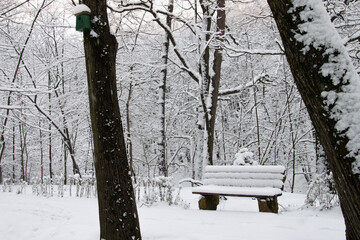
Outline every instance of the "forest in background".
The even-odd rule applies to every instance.
[[[221,76],[215,117],[213,165],[232,165],[236,154],[243,147],[254,153],[254,160],[263,165],[281,164],[287,168],[286,188],[292,191],[298,179],[305,179],[309,185],[323,170],[322,153],[303,102],[297,91],[284,55],[275,24],[265,1],[226,1],[226,23],[224,36],[219,39],[215,33],[217,28],[211,5],[205,7],[196,1],[174,1],[173,12],[168,11],[168,3],[159,1],[148,6],[140,6],[120,1],[109,1],[109,14],[112,30],[118,41],[117,74],[118,93],[130,164],[136,179],[153,178],[164,173],[161,157],[161,145],[165,146],[166,174],[177,180],[184,178],[200,179],[202,166],[207,164],[204,147],[207,136],[204,129],[205,122],[213,117],[202,110],[212,108],[212,102],[203,102],[213,97],[207,91],[206,83],[196,81],[198,75],[204,74],[206,68],[210,78],[215,75],[212,71],[215,58],[212,54],[220,45],[222,52]],[[82,34],[75,31],[75,18],[72,14],[73,5],[71,1],[32,0],[26,1],[5,1],[0,8],[0,170],[3,179],[31,182],[47,177],[54,178],[64,175],[64,180],[75,173],[94,175],[93,154],[83,47]],[[358,70],[360,57],[359,42],[360,4],[356,2],[325,1],[328,12],[347,46],[354,63]],[[165,34],[167,28],[173,43],[169,46],[165,95],[161,94]],[[166,27],[167,16],[171,16],[171,27]],[[162,118],[165,119],[165,131],[162,132]],[[161,110],[161,105],[165,106],[165,116]],[[203,58],[208,50],[208,59]]]

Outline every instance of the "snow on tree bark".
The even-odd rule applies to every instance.
[[[360,84],[359,77],[356,72],[337,32],[330,20],[321,1],[309,0],[268,0],[281,36],[289,64],[299,91],[308,110],[309,114],[324,150],[334,177],[335,182],[338,192],[342,210],[345,219],[347,239],[360,239],[360,204],[359,153],[359,142]]]
[[[112,240],[129,239],[141,240],[139,223],[134,194],[126,150],[116,87],[116,64],[117,42],[115,37],[110,32],[109,24],[107,14],[107,8],[106,1],[84,0],[83,3],[90,7],[91,11],[92,25],[92,31],[96,32],[96,37],[88,32],[84,32],[84,43],[88,84],[91,121],[94,143],[95,166],[97,183],[100,224],[100,239]]]

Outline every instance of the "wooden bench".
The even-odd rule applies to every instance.
[[[203,196],[199,201],[199,208],[205,210],[216,210],[219,200],[219,196],[225,196],[248,197],[257,198],[260,212],[267,212],[278,213],[278,206],[277,197],[282,195],[282,191],[284,187],[285,175],[285,168],[282,166],[207,166],[204,173],[202,186],[192,188],[192,194],[200,194]]]

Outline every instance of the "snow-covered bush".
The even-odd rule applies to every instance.
[[[238,153],[235,154],[235,159],[233,163],[233,165],[258,165],[258,162],[253,160],[253,156],[254,154],[246,148],[241,148]]]
[[[58,176],[57,175],[55,181],[57,186],[58,192],[58,197],[63,197],[64,195],[64,176],[62,175]]]
[[[308,205],[318,207],[322,210],[323,209],[328,209],[333,207],[339,205],[339,202],[335,188],[333,178],[331,173],[329,174],[326,173],[318,174],[311,183],[308,190],[307,195],[305,202]]]
[[[3,184],[2,189],[3,187],[3,192],[9,191],[7,192],[12,192],[13,183],[11,179],[9,178],[4,178],[3,180]]]
[[[16,193],[19,194],[27,193],[26,192],[26,190],[27,182],[22,180],[20,184],[20,186],[18,186]]]
[[[154,180],[155,184],[158,186],[159,192],[160,201],[165,201],[169,203],[170,206],[172,203],[172,196],[173,186],[172,179],[171,177],[159,176],[157,177],[155,177]]]
[[[190,207],[190,203],[185,201],[184,202],[184,198],[183,200],[180,195],[182,188],[182,186],[179,186],[178,191],[175,198],[174,203],[174,205],[176,205],[180,206],[185,209],[189,209]]]
[[[53,187],[53,179],[48,176],[44,176],[43,179],[43,184],[41,184],[41,191],[42,195],[49,197],[52,197],[53,195],[54,188]]]
[[[91,197],[93,191],[94,183],[95,185],[95,180],[94,176],[90,175],[83,175],[82,178],[81,182],[80,197],[87,197],[87,198]],[[96,195],[95,193],[94,196]]]
[[[80,189],[81,179],[80,174],[76,173],[78,174],[74,174],[74,182],[76,186],[76,196],[79,197],[80,195]]]
[[[146,205],[151,205],[157,202],[167,202],[169,205],[176,204],[174,199],[175,191],[173,181],[174,180],[170,177],[159,176],[154,178],[144,178],[137,181],[139,183],[134,186],[138,196],[136,197],[139,199]],[[140,197],[140,188],[143,192],[141,199]]]

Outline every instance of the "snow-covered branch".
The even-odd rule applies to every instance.
[[[4,105],[0,105],[0,109],[11,110],[25,109],[28,107],[18,106],[12,106]]]
[[[24,95],[33,95],[41,93],[45,94],[50,93],[52,92],[47,90],[33,89],[24,89],[8,87],[0,87],[0,92],[2,91],[6,91],[16,93],[20,93]]]
[[[280,50],[276,50],[258,49],[254,49],[238,48],[234,48],[227,45],[225,45],[224,48],[225,49],[229,51],[227,52],[230,57],[236,57],[241,56],[245,54],[260,55],[284,55],[284,52]],[[232,52],[234,53],[229,53]]]
[[[254,81],[250,81],[243,85],[228,89],[220,90],[219,91],[219,96],[223,96],[240,93],[242,91],[259,83],[266,83],[270,82],[269,76],[265,74],[258,75],[260,76],[255,77]]]
[[[360,41],[360,31],[358,31],[356,32],[350,36],[344,38],[343,41],[345,45],[346,45],[351,42],[358,41],[356,40]]]

